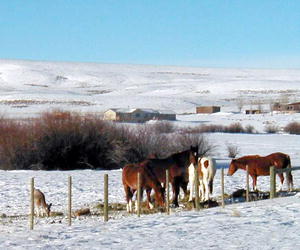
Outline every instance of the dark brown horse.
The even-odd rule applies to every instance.
[[[239,169],[247,170],[245,169],[248,164],[249,174],[253,180],[253,190],[257,190],[257,184],[256,186],[258,176],[266,176],[270,174],[270,167],[273,166],[278,169],[291,168],[291,163],[289,155],[283,153],[277,152],[266,156],[252,155],[245,156],[237,159],[233,159],[230,164],[228,171],[228,175],[231,176]],[[291,172],[287,173],[288,188],[291,190],[293,187],[293,178]],[[280,189],[281,191],[284,181],[284,177],[282,173],[278,174],[280,178],[281,184]]]
[[[186,196],[187,194],[187,187],[189,179],[188,171],[188,167],[192,164],[197,164],[198,154],[198,146],[195,147],[191,146],[189,150],[188,150],[173,154],[166,158],[162,159],[148,159],[144,161],[143,165],[149,168],[155,175],[159,181],[165,185],[166,181],[166,169],[170,170],[169,171],[170,182],[172,186],[173,193],[173,197],[172,202],[175,207],[179,207],[178,201],[178,197],[181,186]]]
[[[160,206],[164,206],[164,189],[153,173],[146,167],[139,164],[128,164],[123,167],[122,173],[122,180],[126,196],[127,206],[127,211],[132,213],[132,198],[134,194],[137,189],[137,174],[140,173],[141,187],[141,197],[145,188],[147,195],[147,204],[148,208],[152,208],[153,206],[151,203],[151,199],[150,195],[153,188],[155,192],[155,196],[156,200]]]

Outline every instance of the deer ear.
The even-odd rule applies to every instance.
[[[52,205],[52,204],[51,202],[48,206],[49,211],[50,209]]]

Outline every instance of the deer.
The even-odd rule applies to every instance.
[[[38,189],[34,189],[34,204],[37,216],[44,216],[46,214],[47,217],[51,216],[50,215],[50,211],[52,204],[53,203],[47,204],[46,202],[44,193]]]

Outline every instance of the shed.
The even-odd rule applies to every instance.
[[[260,114],[263,112],[259,109],[252,109],[248,110],[245,110],[245,114]]]
[[[289,112],[293,113],[294,112],[300,112],[300,102],[296,102],[296,103],[285,104],[275,103],[273,106],[273,111]]]
[[[200,107],[196,107],[196,113],[213,113],[220,112],[221,108],[220,106],[198,106]]]

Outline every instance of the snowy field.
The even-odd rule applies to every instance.
[[[207,134],[207,139],[216,146],[212,156],[216,158],[218,170],[215,178],[213,199],[218,199],[221,193],[220,180],[220,169],[224,167],[226,172],[230,161],[226,148],[228,144],[235,145],[239,148],[239,156],[250,154],[266,155],[278,151],[291,155],[292,166],[300,166],[300,141],[298,135],[289,135],[283,132],[284,126],[293,121],[300,121],[300,114],[276,114],[248,115],[237,113],[237,99],[242,98],[246,106],[255,108],[256,103],[261,103],[266,110],[271,102],[287,98],[291,101],[300,101],[300,70],[207,69],[154,66],[91,64],[69,63],[53,63],[0,60],[0,114],[13,118],[23,118],[35,116],[43,111],[55,108],[85,112],[101,113],[107,109],[114,107],[136,107],[174,110],[177,114],[176,126],[195,126],[203,124],[213,124],[226,125],[236,122],[252,126],[257,130],[258,134],[227,134],[221,133]],[[224,209],[219,207],[197,211],[172,210],[170,217],[163,213],[141,216],[111,213],[109,223],[104,223],[101,217],[92,216],[73,220],[73,226],[68,227],[66,217],[37,218],[34,230],[30,232],[26,215],[29,210],[29,179],[35,176],[35,183],[46,195],[47,202],[53,202],[53,210],[65,213],[67,205],[67,179],[70,174],[73,178],[73,209],[88,207],[94,212],[96,203],[103,202],[103,174],[109,173],[109,202],[125,202],[123,188],[121,182],[121,170],[107,171],[4,171],[0,171],[0,245],[6,249],[156,249],[194,249],[198,248],[219,249],[299,249],[300,213],[300,195],[295,193],[290,197],[244,203],[228,203]],[[229,194],[240,188],[245,188],[245,172],[240,170],[231,177],[225,175],[225,192]],[[196,105],[221,105],[222,112],[211,115],[194,115]],[[265,191],[269,190],[269,177],[258,177],[258,189]],[[264,129],[267,124],[277,125],[281,131],[277,134],[265,134]],[[300,170],[293,173],[295,188],[300,188]]]

